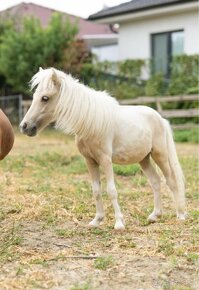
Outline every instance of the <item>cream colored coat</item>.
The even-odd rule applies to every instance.
[[[101,166],[106,176],[107,182],[107,191],[112,201],[115,213],[115,229],[122,229],[125,227],[123,218],[117,198],[117,191],[115,185],[112,163],[122,164],[139,163],[148,178],[154,193],[154,210],[149,216],[149,221],[156,221],[158,217],[162,214],[162,210],[160,188],[160,178],[150,161],[151,156],[162,171],[169,187],[173,193],[175,199],[177,212],[177,216],[180,220],[185,218],[185,206],[184,183],[182,171],[178,160],[170,126],[155,110],[145,106],[120,106],[117,101],[105,92],[96,91],[81,84],[69,75],[52,68],[53,69],[40,70],[31,80],[32,88],[36,87],[32,104],[29,110],[20,125],[22,132],[30,136],[35,135],[51,122],[55,122],[57,128],[62,130],[67,133],[76,135],[76,142],[80,152],[84,156],[86,160],[92,183],[93,194],[95,198],[96,206],[96,216],[90,223],[91,226],[98,226],[104,217],[104,210],[101,195],[99,166]]]

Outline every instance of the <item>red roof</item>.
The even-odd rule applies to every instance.
[[[69,14],[62,12],[49,8],[35,4],[31,3],[26,3],[22,2],[22,3],[12,7],[0,12],[0,14],[8,13],[16,17],[19,16],[19,17],[28,16],[32,16],[36,17],[40,19],[42,25],[45,26],[47,25],[53,13],[58,12],[68,17],[72,23],[77,23],[79,28],[79,30],[78,37],[81,38],[82,36],[89,35],[113,35],[113,33],[109,26],[110,25],[101,24],[97,24],[90,21],[84,19],[80,17]]]

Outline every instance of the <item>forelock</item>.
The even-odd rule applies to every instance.
[[[38,86],[40,84],[44,85],[43,86],[47,85],[50,81],[52,73],[50,69],[44,69],[46,70],[42,70],[38,72],[34,75],[29,83],[30,85],[30,89],[32,90]]]

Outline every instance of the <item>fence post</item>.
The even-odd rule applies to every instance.
[[[162,113],[162,107],[160,102],[158,98],[156,98],[156,105],[157,109],[160,114]]]
[[[23,97],[20,93],[19,98],[19,124],[22,120],[23,116],[23,110],[22,105]]]

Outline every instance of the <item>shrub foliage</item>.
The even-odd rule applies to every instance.
[[[39,66],[49,67],[54,66],[61,69],[69,69],[74,72],[78,70],[81,63],[84,58],[87,57],[83,45],[84,44],[75,40],[78,30],[77,23],[71,24],[67,18],[64,18],[60,13],[54,13],[47,27],[43,28],[37,18],[24,18],[21,22],[18,18],[17,21],[10,18],[9,20],[0,23],[0,30],[1,34],[0,41],[0,72],[2,83],[5,79],[5,83],[11,86],[14,92],[27,93],[27,83],[35,72],[37,71]]]
[[[48,25],[44,29],[38,19],[34,18],[15,19],[9,18],[0,20],[0,92],[5,92],[5,88],[9,88],[10,92],[28,94],[27,84],[33,74],[37,71],[39,66],[48,67],[53,66],[57,68],[73,74],[82,80],[83,82],[96,89],[107,90],[110,94],[119,99],[127,99],[142,96],[182,95],[198,92],[198,55],[194,55],[190,56],[184,55],[174,57],[171,63],[169,81],[160,73],[153,75],[147,80],[143,77],[150,66],[151,61],[139,59],[116,62],[98,62],[92,63],[87,49],[83,41],[77,40],[78,27],[78,23],[70,23],[68,19],[59,13],[54,13]],[[189,104],[184,105],[189,107]]]
[[[107,90],[118,99],[124,99],[133,98],[139,96],[152,96],[175,95],[184,95],[194,93],[198,93],[198,55],[181,55],[173,58],[170,67],[170,78],[166,80],[162,73],[152,74],[147,81],[142,78],[143,71],[146,70],[147,64],[145,60],[129,60],[118,62],[107,62],[91,64],[85,64],[82,69],[80,77],[88,84],[94,88]]]

